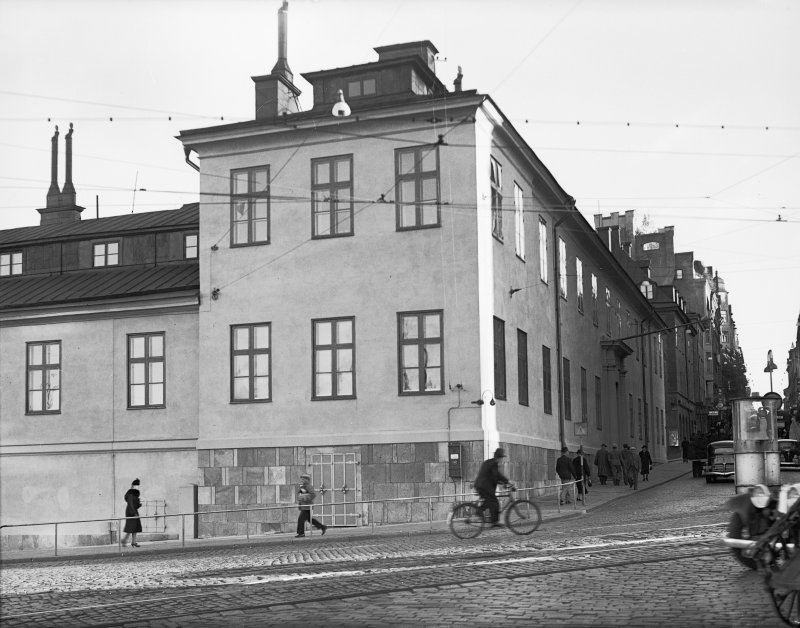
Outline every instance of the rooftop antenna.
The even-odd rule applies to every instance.
[[[138,182],[138,172],[137,170],[135,178],[135,182],[133,192],[132,208],[131,212],[133,215],[135,208],[135,199]]]

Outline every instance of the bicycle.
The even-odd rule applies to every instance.
[[[541,522],[541,511],[536,503],[527,499],[515,499],[513,495],[517,488],[511,485],[506,485],[507,492],[503,492],[496,495],[501,503],[500,515],[504,517],[506,526],[514,533],[520,535],[528,535],[533,533],[539,526]],[[459,502],[454,505],[449,518],[449,529],[457,537],[462,539],[473,538],[479,535],[485,527],[490,525],[491,514],[489,509],[481,500],[468,502]]]

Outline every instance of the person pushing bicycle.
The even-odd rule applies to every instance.
[[[498,521],[500,508],[496,493],[496,487],[498,483],[509,484],[511,483],[502,473],[499,469],[499,464],[502,458],[506,457],[505,453],[503,448],[497,448],[494,453],[493,457],[484,461],[481,466],[477,477],[474,483],[474,487],[476,491],[483,500],[483,505],[489,508],[491,516],[491,525],[497,527],[502,527]]]

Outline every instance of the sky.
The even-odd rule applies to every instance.
[[[464,88],[490,95],[590,221],[594,214],[631,211],[652,230],[674,225],[676,251],[690,251],[725,280],[753,392],[768,393],[767,352],[772,349],[776,366],[771,388],[781,393],[787,384],[786,362],[800,312],[800,43],[800,1],[781,0],[289,0],[288,63],[294,73],[303,109],[311,108],[311,89],[300,73],[377,61],[373,47],[427,39],[437,47],[436,75],[450,88],[461,65]],[[37,225],[50,180],[50,140],[56,123],[60,128],[59,185],[64,181],[64,135],[73,122],[73,179],[84,218],[176,208],[198,200],[198,174],[185,164],[179,131],[254,119],[254,76],[268,74],[277,59],[277,0],[0,0],[0,229]]]

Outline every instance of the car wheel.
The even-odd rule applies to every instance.
[[[733,513],[728,526],[728,534],[729,538],[738,539],[744,539],[748,540],[752,538],[748,528],[742,520],[739,514]],[[755,560],[744,555],[744,550],[737,548],[730,548],[734,556],[742,565],[754,570],[758,567]]]

